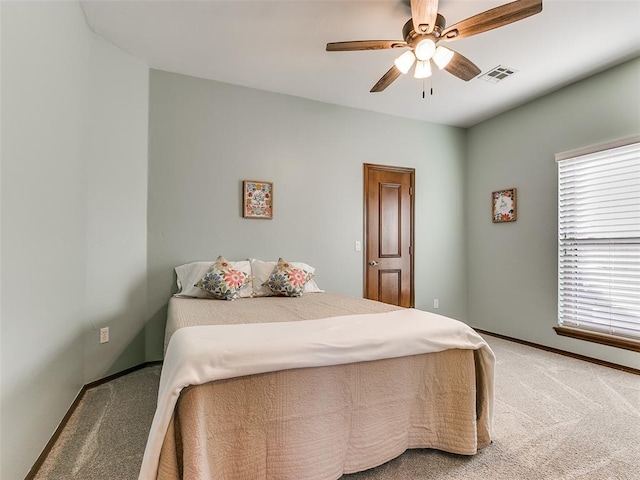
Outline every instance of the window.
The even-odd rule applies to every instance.
[[[557,333],[633,350],[640,351],[640,137],[634,137],[601,147],[597,147],[555,155],[558,166],[558,321]]]

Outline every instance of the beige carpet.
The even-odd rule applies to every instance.
[[[497,356],[494,442],[474,457],[464,457],[427,450],[412,450],[381,466],[364,472],[343,476],[342,480],[440,479],[481,480],[568,480],[572,479],[613,480],[640,480],[640,376],[580,361],[489,336],[485,336]],[[160,367],[149,367],[88,391],[36,478],[41,479],[64,479],[111,480],[136,478],[155,404]]]

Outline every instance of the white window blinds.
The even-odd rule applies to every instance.
[[[559,246],[558,256],[559,290],[558,307],[559,325],[627,337],[640,338],[640,142],[558,160],[559,175],[558,222]]]

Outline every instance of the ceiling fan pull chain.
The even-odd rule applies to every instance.
[[[422,94],[422,98],[425,99],[425,81],[423,78],[422,84],[423,82]]]

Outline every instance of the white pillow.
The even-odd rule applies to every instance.
[[[200,288],[194,285],[201,280],[215,262],[213,261],[201,261],[181,265],[175,268],[178,291],[174,296],[182,297],[205,298],[210,298],[212,297]],[[229,262],[233,269],[239,270],[248,275],[251,275],[251,263],[247,260],[242,261]],[[239,297],[252,297],[252,282],[249,282],[239,290]]]
[[[257,297],[264,296],[274,296],[273,292],[263,285],[268,279],[276,266],[277,262],[267,262],[256,259],[250,259],[251,269],[251,274],[253,278],[253,296]],[[325,290],[321,290],[312,277],[305,286],[303,293],[321,293]],[[305,263],[299,262],[288,262],[296,268],[304,270],[310,273],[314,274],[315,268]]]

